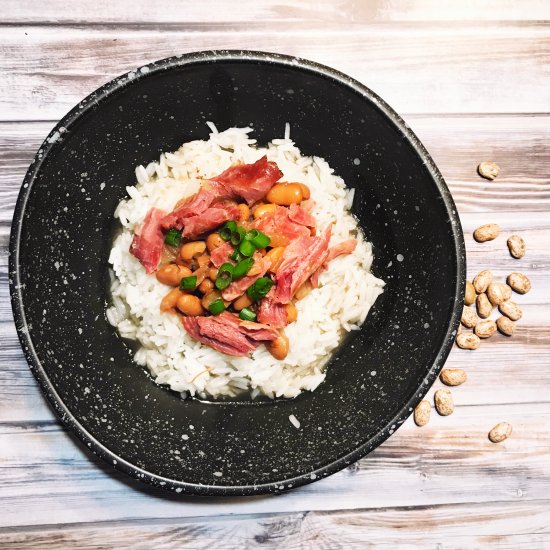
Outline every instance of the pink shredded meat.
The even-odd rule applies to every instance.
[[[205,189],[201,188],[197,193],[179,202],[175,209],[169,214],[164,217],[162,221],[162,228],[166,230],[173,228],[181,230],[184,226],[186,219],[195,216],[199,215],[206,211],[211,204],[215,200],[215,195],[211,192]]]
[[[239,164],[232,166],[219,175],[214,177],[209,180],[208,185],[211,190],[216,196],[230,198],[243,198],[249,205],[265,197],[271,188],[283,175],[275,162],[268,161],[266,155],[254,163],[250,164]]]
[[[202,234],[213,230],[220,225],[229,220],[237,220],[240,215],[240,211],[234,203],[231,204],[219,202],[221,203],[215,203],[198,215],[187,217],[183,222],[184,226],[183,233],[184,237],[191,240],[195,239]]]
[[[222,264],[230,261],[229,258],[233,251],[233,246],[229,242],[225,242],[225,243],[214,249],[210,254],[210,258],[213,264],[218,269]]]
[[[356,247],[357,243],[356,239],[348,239],[329,248],[327,257],[325,261],[312,275],[310,279],[313,288],[317,288],[319,283],[319,277],[328,267],[329,262],[338,256],[353,253]]]
[[[290,242],[300,237],[306,237],[310,236],[310,231],[306,225],[292,220],[290,217],[290,209],[278,205],[273,212],[270,212],[255,220],[252,225],[256,229],[264,233],[270,237],[272,246],[285,246]],[[297,206],[293,214],[299,219],[304,218],[296,209],[302,210]],[[309,215],[305,211],[304,214]]]
[[[258,312],[258,321],[261,323],[267,324],[275,328],[284,328],[288,323],[288,318],[285,304],[277,302],[274,298],[274,290],[273,288],[265,298],[261,300]]]
[[[328,245],[330,238],[332,226],[330,224],[321,236],[311,237],[301,237],[291,242],[286,248],[282,257],[282,262],[277,270],[276,277],[276,285],[275,297],[276,301],[283,304],[288,304],[294,295],[296,291],[326,260],[328,253]]]
[[[271,264],[270,260],[260,256],[261,255],[255,256],[255,261],[254,268],[259,268],[260,272],[252,276],[245,276],[232,282],[222,293],[223,300],[232,301],[242,295],[256,280],[265,275]]]
[[[151,208],[147,214],[142,225],[135,233],[130,248],[130,253],[138,259],[145,268],[147,273],[151,274],[157,269],[161,256],[164,245],[164,235],[161,229],[161,224],[166,212],[157,208]]]
[[[216,316],[206,317],[181,317],[181,321],[186,331],[195,339],[218,351],[234,356],[247,356],[262,343],[274,340],[278,337],[278,331],[266,325],[241,320],[230,312],[224,312]]]
[[[288,216],[290,220],[298,224],[309,227],[316,227],[316,220],[309,211],[302,207],[295,204],[291,204],[288,212]]]

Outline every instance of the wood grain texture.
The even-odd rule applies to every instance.
[[[222,24],[233,23],[252,23],[264,19],[271,24],[300,22],[305,23],[340,22],[350,24],[359,22],[460,21],[478,22],[489,21],[539,21],[550,19],[550,8],[546,0],[530,0],[519,2],[512,0],[494,0],[482,2],[478,0],[464,0],[460,3],[435,0],[375,0],[365,1],[343,0],[303,0],[299,3],[287,0],[243,0],[231,4],[229,10],[226,0],[210,0],[206,2],[196,2],[192,0],[160,0],[153,3],[146,0],[133,0],[130,14],[128,3],[99,0],[93,3],[83,0],[48,0],[38,11],[34,0],[3,0],[4,23],[96,24],[155,23],[199,23],[206,22]]]
[[[446,419],[433,412],[432,423],[420,430],[410,420],[387,442],[368,457],[334,476],[276,497],[216,498],[187,498],[144,487],[120,474],[112,472],[103,462],[88,459],[79,445],[59,431],[55,423],[33,424],[5,423],[0,426],[0,446],[3,450],[3,467],[0,471],[0,498],[3,505],[0,527],[49,524],[53,520],[72,523],[155,518],[172,518],[297,511],[444,505],[462,503],[484,503],[488,506],[503,501],[531,502],[536,510],[539,501],[547,498],[550,487],[550,470],[548,460],[550,448],[546,427],[550,419],[550,407],[545,403],[525,405],[462,407],[458,404],[456,413]],[[510,421],[514,427],[513,437],[498,446],[489,442],[486,434],[498,421]]]
[[[550,540],[547,518],[542,506],[550,507],[550,501],[541,501],[537,512],[533,513],[530,504],[519,502],[495,503],[489,514],[485,506],[476,504],[426,507],[413,510],[404,508],[379,510],[371,509],[346,512],[316,512],[222,518],[211,520],[166,520],[142,522],[138,521],[62,526],[55,528],[41,526],[26,530],[13,529],[0,531],[0,543],[8,545],[29,545],[34,549],[49,548],[95,548],[99,547],[134,548],[180,548],[204,550],[221,545],[227,550],[284,548],[288,550],[308,549],[337,550],[380,548],[442,548],[446,550],[489,547],[502,550],[506,549],[544,550]],[[513,526],[519,520],[524,527],[521,534],[514,533]],[[411,526],[406,531],[403,525]]]
[[[543,0],[464,0],[460,3],[435,0],[313,0],[177,1],[48,0],[38,7],[29,0],[3,0],[0,21],[0,329],[0,547],[119,548],[326,548],[496,548],[536,550],[550,547],[549,511],[550,507],[550,236],[550,4]],[[501,279],[512,270],[523,270],[533,281],[533,291],[516,299],[525,311],[513,338],[496,335],[474,352],[453,349],[446,366],[467,369],[468,382],[452,390],[457,410],[443,419],[433,409],[430,424],[420,429],[409,419],[391,438],[369,456],[332,477],[277,497],[217,499],[184,498],[139,485],[92,456],[60,426],[40,393],[20,350],[11,315],[7,285],[7,246],[13,209],[26,168],[55,121],[86,95],[111,78],[153,60],[179,53],[211,48],[262,49],[310,58],[347,72],[375,90],[401,114],[430,151],[453,193],[465,232],[469,277],[488,267]],[[500,223],[503,232],[497,240],[481,245],[472,241],[473,228],[488,222]],[[514,231],[526,239],[529,251],[521,261],[510,258],[504,241]],[[496,446],[487,440],[488,430],[505,419],[515,428],[509,440]],[[489,159],[499,162],[502,174],[492,183],[475,174],[478,162]],[[430,401],[441,384],[438,380],[427,396]]]
[[[453,27],[433,25],[407,28],[389,26],[358,25],[341,30],[341,24],[331,23],[328,27],[308,29],[299,24],[279,34],[270,32],[269,26],[232,32],[206,25],[197,30],[170,27],[152,28],[27,27],[5,26],[0,36],[0,71],[4,76],[0,81],[0,120],[35,120],[58,119],[92,91],[112,78],[158,59],[192,51],[215,49],[253,49],[271,51],[308,58],[346,72],[372,88],[400,113],[471,113],[550,112],[550,87],[545,85],[550,74],[550,26],[534,24],[489,24],[481,29],[464,24]]]

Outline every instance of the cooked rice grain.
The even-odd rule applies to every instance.
[[[205,397],[233,396],[248,390],[252,396],[263,394],[269,397],[294,397],[304,390],[313,391],[326,377],[322,369],[346,332],[358,329],[378,295],[382,293],[384,283],[370,273],[373,258],[371,244],[365,240],[349,210],[355,190],[346,188],[342,179],[334,175],[328,164],[320,157],[303,157],[290,138],[290,127],[285,125],[285,138],[273,140],[266,148],[256,148],[256,140],[250,138],[251,128],[232,128],[219,133],[213,123],[207,123],[212,132],[208,141],[186,142],[176,153],[162,153],[158,162],[136,168],[137,185],[126,188],[130,198],[120,201],[115,213],[123,228],[114,242],[109,261],[115,274],[111,286],[113,305],[107,309],[107,318],[123,337],[137,340],[141,346],[135,355],[135,362],[149,369],[157,382],[185,395]],[[185,331],[175,314],[159,312],[159,302],[170,289],[147,274],[139,262],[128,252],[134,232],[152,206],[170,211],[178,200],[197,191],[203,179],[219,174],[235,161],[254,162],[264,155],[277,163],[287,181],[300,181],[309,185],[315,204],[313,213],[322,229],[333,222],[331,245],[355,236],[359,242],[354,253],[336,258],[320,278],[320,287],[297,303],[298,319],[286,328],[291,350],[283,361],[275,360],[262,345],[249,357],[231,357],[216,351],[192,339]]]

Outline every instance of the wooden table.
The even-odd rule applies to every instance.
[[[364,548],[377,545],[390,548],[550,548],[550,26],[550,5],[547,1],[325,0],[154,1],[3,0],[0,15],[0,203],[1,278],[0,447],[0,546],[104,547],[267,548]],[[519,299],[525,313],[513,338],[496,335],[474,352],[453,349],[447,365],[467,369],[469,382],[453,391],[457,410],[446,419],[433,412],[430,424],[420,430],[410,419],[390,439],[368,457],[332,477],[279,496],[206,500],[171,495],[140,485],[95,459],[62,428],[43,398],[20,350],[9,304],[7,278],[8,240],[13,209],[24,173],[36,150],[56,121],[85,95],[114,77],[150,61],[188,51],[220,48],[269,50],[309,58],[349,73],[379,93],[403,116],[431,152],[453,192],[465,230],[469,275],[490,267],[499,278],[517,269],[531,277],[534,290]],[[516,232],[524,236],[529,250],[523,260],[511,259],[503,237],[480,246],[470,236],[476,225],[499,222],[505,235]],[[487,440],[487,431],[498,421],[509,420],[515,429],[510,439],[496,446]],[[476,175],[476,165],[483,159],[496,159],[503,171],[494,183]]]

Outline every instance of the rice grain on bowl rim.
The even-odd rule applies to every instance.
[[[139,341],[140,347],[134,356],[137,363],[148,368],[158,384],[166,385],[185,396],[214,397],[235,396],[248,390],[253,398],[259,395],[291,398],[306,390],[313,391],[325,378],[324,366],[346,333],[360,328],[385,283],[370,273],[373,257],[371,244],[366,241],[356,221],[349,211],[353,202],[354,190],[347,187],[322,158],[302,156],[290,139],[288,123],[284,139],[275,139],[264,148],[259,148],[250,136],[252,128],[231,128],[219,133],[213,123],[208,123],[212,131],[209,139],[185,143],[175,153],[163,153],[158,162],[136,168],[137,185],[126,188],[130,198],[120,201],[115,213],[123,228],[114,241],[109,260],[113,270],[111,288],[113,304],[107,311],[107,318],[123,337]],[[322,229],[333,223],[331,245],[355,237],[358,242],[354,252],[334,259],[319,279],[319,287],[297,303],[298,319],[285,328],[291,350],[284,360],[278,361],[262,345],[249,357],[230,357],[195,341],[187,334],[176,315],[160,312],[159,303],[170,289],[150,276],[129,250],[135,228],[140,225],[151,206],[170,211],[181,198],[197,193],[202,180],[220,173],[237,161],[251,163],[265,155],[278,165],[285,181],[300,181],[309,186],[315,206],[312,212]]]

